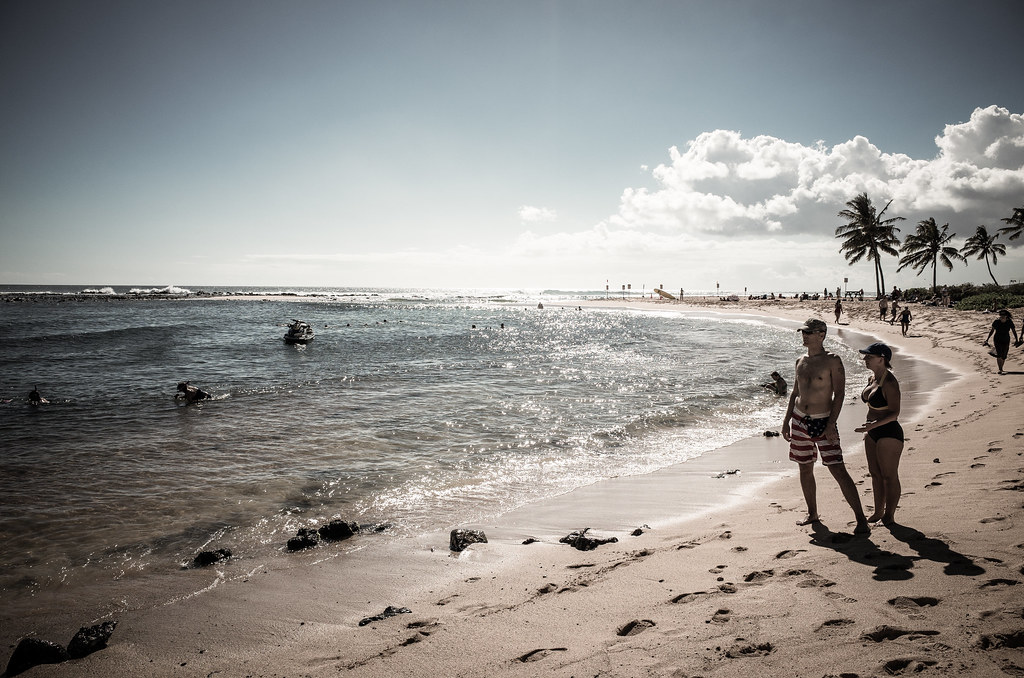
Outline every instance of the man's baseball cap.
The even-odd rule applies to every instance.
[[[887,360],[891,360],[892,356],[892,349],[887,345],[880,342],[876,342],[869,345],[867,348],[858,350],[861,354],[879,356],[883,357]]]
[[[827,333],[827,326],[825,322],[817,318],[808,318],[805,322],[799,329],[799,331]]]

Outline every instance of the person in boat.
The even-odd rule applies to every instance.
[[[213,398],[210,394],[192,385],[187,381],[179,383],[177,387],[178,394],[177,397],[186,401],[186,404],[191,404],[203,400]]]
[[[859,351],[864,357],[865,365],[872,373],[860,397],[869,406],[865,423],[854,431],[865,433],[864,442],[874,501],[874,511],[867,519],[869,523],[880,521],[889,526],[895,522],[894,516],[901,494],[901,485],[898,474],[898,467],[904,447],[905,434],[898,420],[901,403],[901,395],[899,383],[891,370],[892,351],[885,343],[876,342]]]
[[[787,394],[788,387],[787,383],[781,375],[777,371],[773,371],[770,376],[774,380],[769,383],[762,384],[762,387],[780,396]]]

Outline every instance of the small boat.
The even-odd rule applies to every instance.
[[[314,339],[314,333],[312,327],[307,323],[303,321],[293,319],[292,323],[288,325],[288,329],[283,338],[286,343],[293,344],[305,344]]]

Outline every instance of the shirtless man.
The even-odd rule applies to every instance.
[[[814,464],[819,452],[823,464],[829,469],[854,512],[857,524],[855,534],[867,533],[869,529],[855,484],[844,465],[837,426],[838,417],[842,408],[845,391],[845,370],[840,357],[824,350],[823,343],[828,328],[825,322],[815,317],[806,321],[800,330],[807,355],[796,360],[795,379],[781,431],[783,438],[790,442],[790,459],[799,464],[801,486],[807,507],[808,516],[797,525],[806,525],[819,521],[816,499],[816,485],[813,473]]]

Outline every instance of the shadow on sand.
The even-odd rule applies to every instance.
[[[911,527],[893,523],[888,526],[890,533],[896,538],[904,542],[918,553],[920,559],[925,559],[940,563],[945,563],[944,573],[953,576],[974,576],[986,573],[984,569],[973,562],[970,557],[952,550],[946,542],[934,538],[928,537],[921,532]]]
[[[913,558],[883,550],[870,540],[869,535],[854,535],[843,532],[833,532],[821,521],[812,524],[812,535],[810,541],[812,545],[829,548],[848,557],[852,561],[874,568],[873,578],[880,581],[906,580],[912,578]]]
[[[913,577],[912,570],[916,561],[927,560],[945,564],[944,573],[953,576],[976,576],[986,572],[983,568],[975,564],[971,558],[951,549],[948,544],[938,539],[928,537],[916,529],[894,523],[887,526],[878,526],[874,529],[888,529],[895,538],[905,543],[916,552],[917,556],[907,556],[880,549],[869,537],[841,532],[832,532],[823,522],[813,524],[810,543],[816,546],[829,548],[848,557],[852,561],[874,568],[873,578],[880,581],[908,580]]]

